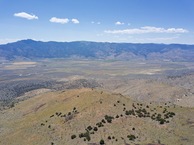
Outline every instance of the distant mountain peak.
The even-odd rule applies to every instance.
[[[6,58],[7,60],[11,59],[12,60],[18,57],[33,58],[72,58],[72,56],[78,58],[104,59],[114,59],[125,60],[138,59],[161,60],[165,60],[167,59],[173,61],[194,61],[194,45],[176,44],[159,44],[147,43],[145,44],[141,43],[134,44],[136,43],[117,43],[95,42],[85,41],[63,42],[56,42],[52,41],[48,42],[37,41],[32,39],[25,39],[27,40],[22,40],[12,43],[5,44],[0,46],[0,57]]]

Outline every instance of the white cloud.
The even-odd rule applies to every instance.
[[[145,38],[144,40],[155,42],[157,42],[160,41],[158,42],[163,41],[168,41],[173,40],[179,38],[178,34],[177,36],[167,37],[163,37],[149,38]]]
[[[115,22],[115,25],[124,25],[124,23],[119,21]]]
[[[97,22],[91,21],[91,24],[96,24],[100,25],[101,23],[102,22]]]
[[[117,30],[107,30],[103,31],[106,33],[115,34],[138,34],[153,33],[185,33],[189,32],[188,30],[181,28],[167,28],[169,29],[155,27],[147,26],[144,27],[131,29]]]
[[[65,24],[69,22],[69,19],[67,18],[60,18],[52,17],[49,21],[54,23],[58,23]]]
[[[15,17],[19,17],[24,18],[29,20],[38,19],[38,16],[31,14],[29,14],[25,12],[21,12],[19,13],[15,13],[14,15]]]
[[[75,18],[71,20],[74,24],[79,24],[80,22],[76,19]]]

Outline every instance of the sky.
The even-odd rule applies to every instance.
[[[173,43],[190,44],[194,44],[194,0],[0,0],[0,44],[3,44],[24,39],[32,39],[42,41],[59,41],[63,42],[70,41],[84,41],[107,42],[147,43],[164,43],[168,44]]]

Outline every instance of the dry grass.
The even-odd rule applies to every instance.
[[[47,145],[54,141],[55,144],[74,145],[83,145],[87,144],[87,141],[85,142],[78,137],[79,133],[83,132],[88,125],[95,126],[95,124],[103,119],[105,115],[109,115],[114,116],[118,114],[123,114],[124,116],[114,120],[111,124],[107,123],[104,127],[100,128],[94,135],[91,135],[91,143],[99,143],[100,139],[103,138],[107,145],[124,145],[124,141],[130,144],[139,143],[139,144],[154,143],[158,143],[159,141],[164,144],[171,145],[177,145],[184,144],[191,145],[194,141],[193,135],[194,129],[194,115],[193,117],[194,109],[192,108],[183,108],[176,106],[170,105],[169,111],[174,111],[177,115],[173,118],[169,124],[161,125],[157,122],[153,121],[149,118],[138,118],[131,116],[125,116],[123,111],[124,105],[128,109],[132,109],[132,103],[137,103],[119,94],[111,94],[100,90],[84,89],[78,89],[62,92],[51,92],[40,95],[21,102],[14,107],[1,113],[0,118],[0,129],[1,133],[0,138],[0,144],[7,145],[33,145],[38,144],[43,145]],[[50,118],[50,116],[58,112],[65,114],[73,110],[75,106],[79,113],[74,115],[72,119],[66,122],[64,118],[55,116]],[[134,142],[127,139],[127,135],[133,134],[139,137]],[[157,106],[157,104],[150,105],[150,109],[157,108],[157,112],[162,112],[163,109]],[[114,136],[119,141],[107,140],[108,136]],[[72,134],[76,134],[77,136],[74,140],[70,139]],[[45,126],[40,126],[42,122]],[[50,124],[51,128],[47,128]],[[135,126],[135,130],[131,129]],[[147,103],[142,106],[148,105]],[[122,136],[125,140],[121,139]]]

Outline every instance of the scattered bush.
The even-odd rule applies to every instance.
[[[119,115],[116,115],[116,118],[119,118]]]
[[[54,117],[54,115],[51,115],[50,118]]]
[[[114,117],[106,115],[105,114],[105,118],[108,123],[112,123],[112,121],[114,118]]]
[[[107,122],[103,119],[102,118],[102,123],[106,123]]]
[[[83,139],[90,141],[91,140],[90,133],[87,131],[84,133],[79,134],[80,139],[81,138],[85,138]]]
[[[101,127],[105,126],[101,123],[103,122],[99,122],[95,124],[97,125],[95,126]]]
[[[96,127],[95,126],[93,130],[95,131],[98,131],[98,128]]]
[[[134,141],[136,138],[134,135],[129,135],[126,137],[130,140]]]
[[[100,140],[100,145],[104,145],[105,143],[103,139]]]
[[[71,139],[75,139],[76,137],[76,135],[72,135],[71,138]]]
[[[85,134],[81,133],[79,135],[80,138],[84,137],[84,135]]]
[[[94,130],[93,132],[90,132],[90,134],[94,134]]]
[[[127,108],[123,107],[123,112],[125,112],[125,115],[133,115],[136,117],[147,117],[151,118],[151,119],[159,122],[159,124],[169,123],[169,120],[166,119],[171,118],[175,116],[175,113],[173,112],[168,112],[167,107],[168,106],[166,106],[161,114],[160,113],[156,113],[156,108],[152,109],[149,105],[142,106],[144,105],[142,104],[137,103],[137,107],[136,107],[133,102],[132,107],[134,108],[130,110],[126,110],[126,109]],[[95,127],[89,126],[85,129],[86,131],[85,133],[81,133],[79,134],[79,138],[83,138],[84,141],[90,141],[91,139],[90,135],[94,134],[99,128],[104,126],[106,122],[111,123],[113,122],[111,121],[115,118],[123,117],[123,113],[119,115],[114,116],[105,115],[101,122],[96,123],[96,125]],[[62,115],[62,113],[56,112],[56,116],[65,117],[66,120],[70,120],[77,112],[76,107],[74,107],[72,112],[68,112],[66,116],[66,114]],[[127,137],[129,140],[134,141],[137,137],[134,135],[128,135]],[[108,136],[107,139],[110,140],[119,141],[113,136]],[[104,140],[102,139],[101,138],[100,143],[101,145],[105,144]],[[77,135],[73,135],[72,134],[71,139],[75,139]],[[41,126],[43,126],[46,124],[42,123],[41,122]],[[134,131],[136,130],[134,126],[132,129]],[[51,114],[50,118],[55,116]],[[51,128],[51,125],[48,125],[48,128]],[[162,106],[158,106],[158,108],[162,108]],[[120,103],[120,101],[117,101],[117,103]],[[151,108],[149,110],[149,112],[147,108]],[[126,105],[125,104],[121,104],[124,106]],[[100,102],[101,103],[102,103],[101,99]],[[121,137],[123,140],[125,139]],[[113,105],[116,106],[116,104]],[[52,144],[54,145],[54,143]],[[152,113],[154,114],[151,114]]]
[[[90,131],[93,129],[91,128],[93,127],[89,126],[86,128]]]
[[[163,120],[162,118],[160,121],[160,124],[164,124],[165,122],[164,118]]]

